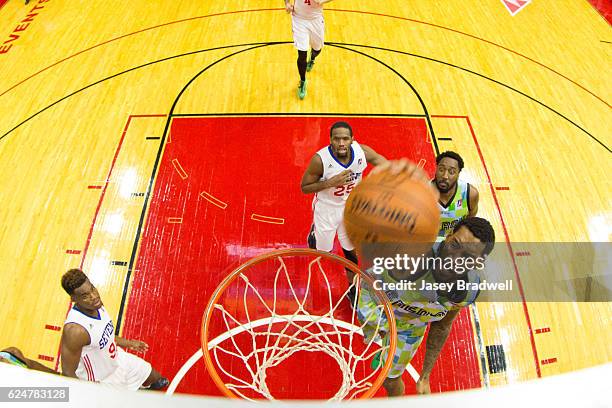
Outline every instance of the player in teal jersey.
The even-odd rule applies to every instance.
[[[374,279],[387,284],[411,282],[414,289],[399,290],[393,289],[383,289],[392,303],[397,325],[397,348],[393,358],[393,365],[383,385],[389,396],[399,396],[404,394],[404,386],[401,376],[421,343],[428,325],[429,331],[423,368],[417,386],[417,393],[430,393],[429,377],[442,348],[448,337],[454,320],[460,309],[474,302],[478,295],[478,291],[458,289],[458,281],[477,283],[481,281],[478,273],[473,270],[450,268],[439,264],[432,266],[421,266],[415,270],[384,270],[380,273],[374,273],[374,267],[368,270]],[[469,217],[458,222],[442,243],[424,256],[429,259],[451,259],[455,261],[452,265],[459,265],[458,260],[479,259],[484,260],[493,248],[495,240],[494,230],[487,220],[477,217]],[[364,334],[367,340],[379,334],[387,342],[384,315],[379,321],[379,310],[373,297],[366,288],[362,288],[358,305],[358,315],[361,322],[365,323]],[[400,160],[379,166],[374,172],[390,167],[393,172],[408,172],[412,178],[423,180],[423,172],[413,164],[404,160]],[[440,286],[446,285],[445,289],[430,289],[433,284]],[[387,357],[383,353],[382,360]]]
[[[9,347],[0,351],[0,361],[5,363],[35,370],[55,374],[60,374],[51,369],[33,360],[26,358],[23,354],[18,348],[14,347]]]
[[[467,217],[471,217],[477,215],[478,207],[479,194],[477,189],[468,183],[459,179],[460,173],[464,166],[464,162],[460,155],[451,151],[446,151],[436,156],[436,172],[432,184],[438,191],[440,195],[438,205],[441,212],[440,225],[437,242],[441,242],[453,229],[456,224],[461,220]]]

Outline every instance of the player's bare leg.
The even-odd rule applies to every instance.
[[[384,388],[387,392],[388,396],[400,396],[404,395],[405,388],[404,383],[401,376],[396,378],[387,378],[383,383]]]

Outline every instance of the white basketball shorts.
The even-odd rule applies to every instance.
[[[308,51],[310,47],[314,50],[321,50],[324,44],[324,21],[323,17],[318,17],[314,19],[305,19],[292,15],[292,27],[294,43],[295,47],[300,51]]]
[[[139,389],[149,376],[151,374],[152,368],[151,364],[139,357],[129,353],[117,346],[117,359],[118,367],[112,374],[101,381],[101,383],[106,384],[120,388],[126,388],[134,391]]]
[[[320,201],[316,201],[313,206],[313,231],[316,244],[316,249],[328,252],[332,252],[334,239],[337,233],[342,248],[349,251],[355,248],[349,239],[343,221],[344,206],[335,206],[324,203]]]

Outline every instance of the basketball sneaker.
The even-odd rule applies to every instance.
[[[306,95],[307,91],[306,90],[306,81],[300,81],[299,86],[298,84],[297,94],[299,98],[300,99],[304,99]]]
[[[313,71],[312,70],[314,66],[315,61],[314,60],[310,60],[307,62],[307,66],[306,68],[307,72]]]
[[[375,370],[381,367],[385,364],[385,360],[382,357],[382,350],[379,350],[374,356],[371,363],[371,367],[374,371]],[[389,346],[388,345],[388,336],[385,336],[382,340],[383,347]]]
[[[307,237],[307,243],[309,248],[312,249],[317,249],[316,246],[316,238],[314,228],[314,224],[312,224],[310,231]]]
[[[350,303],[350,307],[353,309],[357,305],[356,300],[357,292],[355,286],[351,286],[348,291],[347,294],[347,299],[348,299]]]
[[[152,390],[160,390],[167,387],[170,383],[168,379],[164,377],[160,377],[157,381],[150,385],[147,389]]]
[[[374,370],[376,370],[382,366],[381,355],[381,351],[378,351],[373,358],[371,364],[371,368]]]

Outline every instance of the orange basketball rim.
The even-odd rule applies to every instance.
[[[391,304],[384,293],[374,288],[374,280],[351,262],[336,255],[311,249],[294,249],[275,250],[255,257],[233,270],[221,283],[210,298],[202,319],[201,345],[206,368],[216,385],[227,397],[251,400],[241,389],[252,388],[249,384],[256,384],[263,389],[257,391],[257,399],[275,399],[267,390],[265,368],[282,362],[299,351],[331,353],[342,368],[342,387],[331,400],[356,399],[366,399],[372,397],[382,385],[393,362],[393,358],[385,358],[382,367],[374,368],[369,363],[376,353],[384,352],[386,356],[393,356],[396,348],[396,324]],[[239,379],[222,366],[217,355],[218,349],[230,356],[242,358],[245,365],[249,365],[248,359],[255,355],[256,367],[246,367],[245,371],[258,379]],[[224,308],[221,301],[226,290],[234,284],[244,285],[244,307],[241,319],[236,318]],[[331,285],[323,264],[342,270],[349,270],[354,273],[353,283],[342,293],[338,294],[337,285]],[[237,347],[233,333],[246,333],[252,336],[253,352],[227,351],[219,346],[218,338],[232,338],[231,343]],[[365,287],[377,303],[377,309],[366,317],[356,318],[359,293]],[[377,320],[376,333],[385,334],[386,341],[379,347],[373,336],[367,341],[364,336],[362,320]],[[211,322],[215,311],[221,311],[227,332],[211,340]],[[296,302],[295,310],[285,314],[277,304],[281,291],[276,288],[281,280],[285,282],[282,294]],[[247,274],[260,268],[265,269],[265,262],[274,263],[277,276],[261,277],[270,272],[254,274],[254,283],[249,278]],[[288,264],[298,264],[306,261],[307,273],[298,272],[298,277],[290,278]],[[359,363],[374,371],[358,381],[355,372]],[[307,304],[317,303],[318,311],[325,309],[324,313],[317,315],[309,313]],[[352,300],[347,295],[353,286],[358,295]],[[347,299],[354,303],[350,309],[339,303]],[[235,380],[233,385],[222,379],[220,373]],[[338,314],[342,308],[353,312],[351,316]],[[256,308],[246,301],[247,297],[260,303]],[[236,290],[232,289],[232,299],[237,302]],[[262,335],[266,343],[257,349],[256,342],[263,342]],[[364,351],[354,351],[355,345],[364,347]],[[360,341],[353,341],[353,337],[361,337]],[[318,286],[314,283],[317,279],[321,282]],[[244,343],[251,345],[251,340]]]

